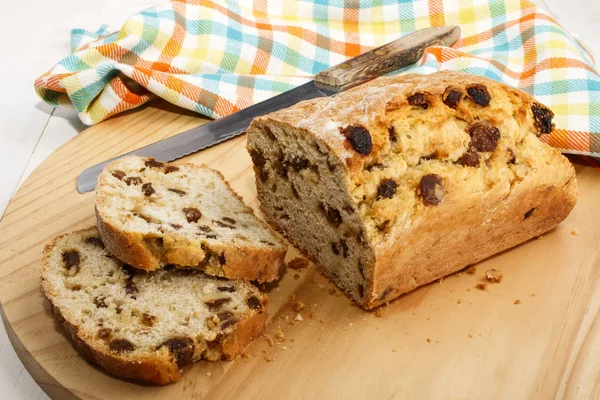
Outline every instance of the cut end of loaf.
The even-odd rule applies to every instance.
[[[284,242],[265,224],[256,218],[252,211],[230,187],[219,173],[206,167],[189,164],[174,164],[158,162],[150,158],[125,157],[108,165],[100,176],[97,191],[96,210],[99,230],[102,238],[111,252],[136,268],[154,270],[169,265],[195,268],[212,275],[236,279],[271,281],[278,278],[286,250]]]
[[[266,122],[257,118],[248,130],[248,148],[254,164],[258,196],[264,214],[269,222],[283,233],[311,259],[318,264],[320,272],[337,284],[348,296],[361,305],[367,305],[372,282],[368,275],[374,261],[373,250],[366,236],[355,201],[345,190],[344,167],[337,158],[331,156],[326,144],[317,140],[306,131],[281,123]]]
[[[266,316],[267,298],[249,283],[216,279],[194,270],[162,270],[147,272],[137,270],[111,256],[105,248],[95,227],[56,238],[45,250],[41,275],[43,292],[52,305],[55,315],[67,330],[78,349],[89,359],[116,375],[161,384],[179,380],[181,367],[201,359],[213,360],[234,358],[250,340],[263,332]]]

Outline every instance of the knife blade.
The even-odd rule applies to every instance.
[[[314,80],[283,93],[222,118],[108,160],[88,168],[79,175],[76,187],[81,194],[95,189],[98,176],[106,165],[119,158],[130,155],[150,156],[160,161],[172,161],[243,134],[254,118],[291,106],[303,100],[334,95],[339,92],[387,73],[412,64],[418,61],[427,47],[434,45],[450,46],[456,42],[460,36],[460,26],[445,26],[422,29],[318,73]]]

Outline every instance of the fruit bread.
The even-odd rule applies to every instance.
[[[241,352],[246,344],[263,331],[266,317],[267,298],[250,283],[239,281],[229,281],[207,276],[196,270],[161,270],[149,272],[134,269],[111,256],[104,247],[95,227],[58,237],[45,248],[41,275],[43,292],[51,304],[55,317],[65,328],[77,348],[84,356],[115,375],[160,384],[179,381],[182,367],[201,358],[210,360],[231,359]]]
[[[256,218],[251,210],[224,180],[220,173],[206,167],[189,164],[173,164],[157,162],[153,158],[123,157],[108,165],[100,175],[96,192],[96,209],[98,230],[110,253],[136,268],[148,270],[155,270],[166,265],[172,265],[196,268],[210,275],[263,282],[277,279],[286,253],[286,245],[267,225]]]
[[[463,268],[550,230],[567,216],[576,202],[577,190],[574,167],[557,150],[542,142],[538,136],[552,132],[552,111],[524,92],[486,78],[455,72],[441,72],[430,75],[408,75],[397,77],[383,77],[331,97],[303,101],[294,106],[255,119],[248,130],[247,148],[253,161],[259,201],[267,220],[310,257],[324,275],[333,281],[353,300],[366,309],[375,307],[415,288]]]

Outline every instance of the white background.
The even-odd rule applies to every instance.
[[[108,24],[114,28],[119,28],[129,15],[163,0],[104,0],[100,1],[82,0],[3,0],[0,15],[0,71],[2,92],[0,96],[0,181],[0,216],[20,183],[53,151],[85,128],[71,109],[52,109],[40,101],[33,90],[33,80],[70,52],[69,36],[72,28],[95,30],[102,24]],[[549,12],[568,30],[587,42],[596,59],[600,58],[600,0],[533,0]],[[44,399],[48,398],[27,372],[13,350],[2,324],[0,324],[0,398],[9,400],[16,399]]]

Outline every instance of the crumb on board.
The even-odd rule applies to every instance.
[[[285,336],[282,330],[280,329],[276,332],[275,333],[275,338],[279,341],[284,341],[285,337]]]
[[[326,287],[326,285],[324,284],[319,284],[318,286],[320,290],[324,290]]]
[[[270,362],[274,361],[275,357],[274,359],[274,356],[270,355],[265,355],[264,359],[266,360],[264,361]]]
[[[303,319],[302,315],[298,313],[295,318],[295,321],[303,321]]]
[[[468,335],[469,338],[473,338],[473,336],[470,332]]]
[[[534,292],[532,292],[531,295],[531,297],[535,297],[537,294]]]
[[[514,301],[514,304],[519,305],[517,304],[521,304],[521,300],[517,299]]]
[[[468,268],[466,272],[471,275],[472,275],[476,274],[477,270],[476,267],[472,266]]]
[[[293,277],[296,281],[297,280],[300,278],[300,275],[296,273],[296,274],[293,275]]]
[[[268,335],[266,334],[262,335],[264,336],[266,341],[270,347],[272,347],[274,343],[273,339]]]
[[[571,232],[571,235],[576,236],[580,235],[579,234],[579,231],[577,229],[573,229]]]
[[[495,283],[499,283],[501,282],[503,278],[503,273],[495,269],[491,269],[486,271],[486,280],[489,282]]]
[[[209,377],[212,375],[211,372],[206,372],[206,375]]]
[[[336,289],[332,287],[332,289],[331,287],[328,291],[328,293],[331,295],[335,295],[336,293]]]
[[[457,300],[457,304],[462,304],[462,300],[460,298]]]
[[[308,262],[305,258],[297,257],[288,262],[286,267],[297,270],[302,269],[308,266]]]
[[[387,306],[384,305],[377,308],[375,312],[376,317],[382,318],[383,317],[387,314]]]
[[[485,283],[477,283],[475,287],[480,290],[485,291],[487,290],[487,284]]]
[[[292,309],[297,312],[301,310],[305,307],[304,303],[300,301],[296,301],[292,302]]]
[[[430,338],[426,338],[426,342],[431,343],[431,339]]]
[[[395,353],[397,351],[394,347],[391,351]]]

